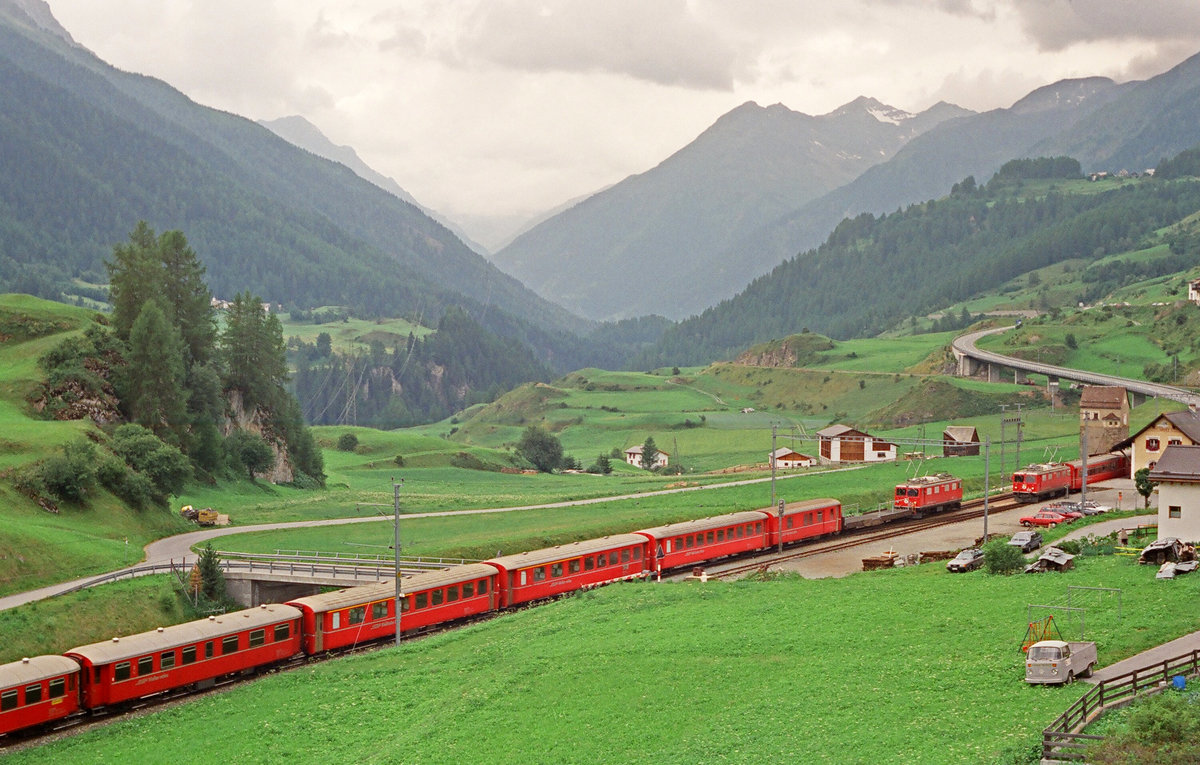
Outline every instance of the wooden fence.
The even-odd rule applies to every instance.
[[[1158,690],[1168,684],[1175,675],[1191,676],[1200,673],[1200,650],[1194,650],[1189,653],[1137,669],[1111,679],[1100,681],[1043,731],[1042,756],[1044,760],[1083,761],[1085,747],[1105,737],[1076,732],[1106,709],[1128,703],[1140,692]]]

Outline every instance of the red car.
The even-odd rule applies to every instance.
[[[1066,523],[1072,520],[1064,515],[1053,511],[1043,510],[1032,516],[1021,517],[1020,521],[1021,525],[1027,527],[1038,526],[1053,527],[1061,523]]]

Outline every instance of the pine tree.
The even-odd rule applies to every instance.
[[[132,327],[146,302],[153,300],[162,300],[163,270],[157,252],[156,235],[145,221],[140,221],[131,233],[129,242],[114,247],[113,259],[104,263],[109,275],[110,287],[109,300],[113,307],[112,324],[115,332],[120,339],[128,341]]]
[[[641,461],[642,467],[649,470],[654,469],[659,452],[652,436],[648,436],[643,445],[643,451]]]
[[[147,301],[131,327],[124,388],[121,398],[131,421],[147,428],[164,441],[174,444],[181,443],[186,425],[186,394],[182,386],[182,342],[175,328],[170,325],[156,301]]]

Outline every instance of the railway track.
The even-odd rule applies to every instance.
[[[708,578],[727,579],[783,562],[798,560],[822,554],[841,551],[868,544],[894,539],[908,534],[937,528],[955,523],[983,518],[983,499],[963,503],[961,509],[927,518],[888,524],[883,528],[868,527],[854,532],[845,532],[829,542],[805,543],[781,554],[761,555],[751,560],[708,574]],[[993,497],[989,502],[988,514],[1012,509],[1020,504],[1009,494]]]

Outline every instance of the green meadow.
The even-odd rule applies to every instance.
[[[455,763],[602,762],[703,762],[992,763],[1026,761],[1040,743],[1040,731],[1083,692],[1082,686],[1029,686],[1023,682],[1023,640],[1029,603],[1064,603],[1067,585],[1120,588],[1122,600],[1094,594],[1071,601],[1086,608],[1086,638],[1097,640],[1103,665],[1194,629],[1194,617],[1177,605],[1200,596],[1200,578],[1155,581],[1154,570],[1121,557],[1084,557],[1073,572],[1035,576],[950,575],[939,563],[820,581],[793,577],[731,583],[629,584],[612,586],[440,635],[274,675],[230,690],[9,755],[11,763],[136,761],[237,762],[323,761]],[[1064,634],[1077,639],[1079,626],[1063,613],[1059,618]]]

